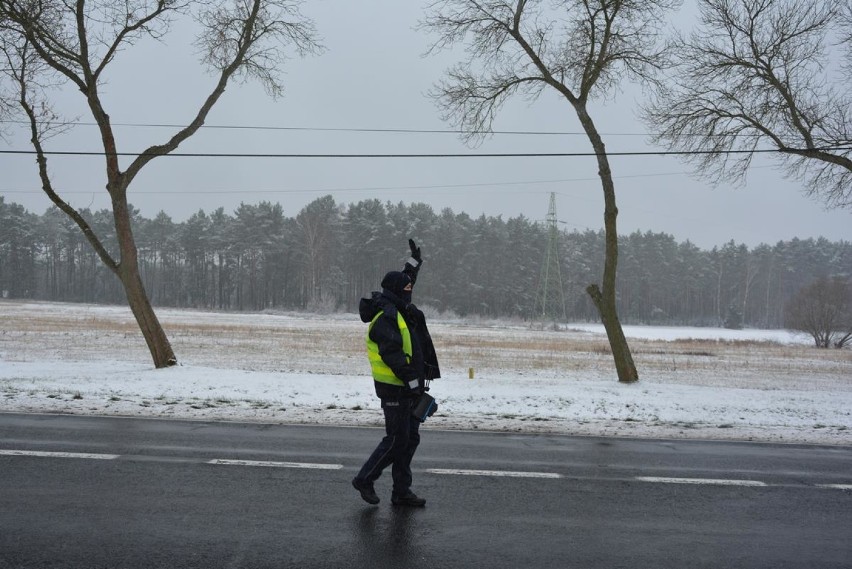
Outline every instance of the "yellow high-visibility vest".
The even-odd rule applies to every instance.
[[[382,359],[379,353],[378,344],[370,338],[370,332],[377,319],[382,315],[384,311],[380,311],[372,320],[368,328],[366,339],[368,357],[371,367],[373,377],[375,381],[395,385],[403,386],[404,382],[396,376],[390,368]],[[402,338],[403,346],[403,351],[406,356],[406,361],[410,363],[413,351],[410,332],[406,323],[401,314],[397,311],[397,323],[399,327]]]

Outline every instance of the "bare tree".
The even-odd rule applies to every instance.
[[[671,51],[676,69],[671,80],[660,89],[655,100],[644,109],[644,118],[655,131],[654,140],[670,149],[684,152],[700,174],[714,182],[726,179],[742,183],[756,151],[774,151],[789,177],[805,182],[807,194],[820,200],[828,207],[852,208],[852,99],[847,88],[852,75],[852,7],[847,0],[699,0],[700,26],[687,37],[678,34]]]
[[[664,60],[657,39],[664,13],[679,4],[679,0],[575,0],[553,3],[536,0],[440,0],[429,5],[430,14],[420,26],[439,35],[433,51],[465,42],[469,58],[448,71],[433,93],[443,111],[444,119],[459,126],[468,141],[480,140],[491,131],[492,122],[502,105],[514,94],[521,92],[534,99],[547,89],[553,89],[570,104],[595,153],[605,202],[605,261],[602,283],[590,285],[587,290],[599,313],[608,336],[620,382],[638,381],[638,374],[617,314],[615,285],[618,255],[617,210],[613,177],[604,143],[588,109],[590,99],[612,97],[623,78],[651,81]]]
[[[17,103],[29,122],[42,187],[53,203],[74,220],[104,263],[121,281],[130,307],[140,327],[156,367],[161,368],[177,363],[172,347],[150,303],[140,276],[127,190],[142,168],[155,158],[165,156],[198,131],[231,80],[258,79],[272,97],[283,92],[278,77],[288,47],[303,55],[321,50],[312,23],[301,15],[298,0],[131,0],[123,3],[109,0],[40,0],[0,0],[0,47],[5,58],[0,70],[16,92]],[[193,15],[202,29],[196,43],[207,69],[218,76],[215,85],[187,126],[182,128],[162,144],[151,146],[133,158],[126,170],[120,167],[118,142],[99,91],[109,66],[122,50],[144,37],[163,38],[173,18],[181,14]],[[119,252],[118,257],[113,256],[80,213],[59,196],[49,172],[44,142],[64,126],[50,108],[51,87],[72,84],[82,95],[98,129],[104,152],[105,186],[110,196]]]
[[[834,278],[822,278],[798,291],[785,307],[785,324],[788,329],[804,332],[813,337],[816,347],[823,348],[835,347],[842,348],[852,344],[852,283],[848,279],[836,277]]]

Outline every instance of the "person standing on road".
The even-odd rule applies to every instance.
[[[428,381],[441,377],[437,358],[423,312],[411,303],[413,289],[422,261],[420,248],[409,238],[411,254],[402,271],[389,271],[381,282],[382,290],[373,292],[371,298],[361,300],[359,310],[362,321],[369,324],[366,341],[376,394],[379,398],[384,415],[386,434],[351,483],[367,503],[378,504],[380,500],[375,491],[374,484],[386,467],[392,466],[393,487],[391,501],[393,505],[423,507],[426,501],[411,490],[412,478],[411,463],[420,441],[420,420],[413,415],[412,411],[418,400],[428,388]]]

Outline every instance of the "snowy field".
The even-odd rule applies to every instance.
[[[807,338],[783,331],[731,330],[700,328],[625,327],[640,375],[638,384],[619,384],[601,325],[573,324],[559,330],[534,330],[522,322],[448,321],[435,316],[429,321],[444,375],[431,388],[441,407],[423,428],[668,438],[694,438],[852,445],[852,350],[816,350]],[[0,412],[58,413],[286,423],[382,426],[364,349],[365,327],[355,314],[314,315],[297,313],[223,313],[162,309],[158,312],[182,365],[156,371],[128,307],[0,301]]]

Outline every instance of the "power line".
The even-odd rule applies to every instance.
[[[572,157],[594,157],[598,154],[594,152],[515,153],[419,153],[403,154],[398,153],[386,154],[376,153],[354,154],[301,154],[279,153],[199,153],[173,152],[164,154],[123,152],[109,153],[101,151],[44,151],[43,155],[62,156],[100,156],[133,157],[142,156],[198,158],[272,158],[281,159],[285,158],[296,159],[378,159],[469,158],[549,158]],[[752,154],[789,153],[792,149],[758,149],[754,150],[719,150],[697,151],[638,151],[618,152],[608,151],[604,154],[609,157],[632,156],[684,156],[722,154]],[[0,154],[15,155],[36,155],[37,150],[0,150]],[[847,151],[852,148],[839,147],[828,149],[813,149],[816,150]]]
[[[579,182],[599,182],[599,177],[591,176],[578,178],[541,180],[529,180],[501,182],[482,182],[455,184],[425,185],[344,187],[272,189],[265,188],[217,189],[188,190],[184,189],[175,189],[144,191],[135,191],[133,195],[195,195],[238,194],[277,194],[358,192],[456,189],[467,188],[490,188],[502,186],[521,186],[574,183]],[[642,174],[621,175],[613,176],[615,180],[687,175],[687,171],[677,171]],[[41,188],[31,189],[20,189],[0,188],[0,193],[11,194],[18,194],[41,193]],[[61,189],[61,194],[89,194],[100,190],[85,190]],[[772,166],[754,166],[753,169],[761,169],[772,168]],[[569,196],[563,192],[555,192],[559,195]]]
[[[211,125],[205,124],[198,128],[203,129],[275,131],[328,132],[422,134],[485,135],[556,136],[589,136],[585,131],[547,131],[503,130],[467,131],[444,129],[318,127],[297,127],[258,125]],[[379,157],[395,158],[400,157],[444,157],[467,156],[491,156],[482,154],[422,155],[288,155],[198,154],[190,154],[170,153],[177,156],[245,157],[302,157],[313,158],[338,157],[342,158]],[[699,151],[648,152],[649,155],[679,155],[760,153],[785,151],[778,149],[759,150]],[[116,127],[149,128],[184,128],[189,125],[168,123],[110,123]],[[788,151],[851,151],[852,147],[839,146],[835,147],[808,149],[784,149]],[[647,137],[652,135],[648,133],[600,132],[601,136]],[[69,121],[56,124],[63,125],[95,127],[99,126],[96,122],[86,121]],[[30,125],[30,121],[0,119],[0,124]],[[607,152],[609,156],[644,155],[636,152],[621,153]],[[712,137],[713,135],[694,134],[683,137]],[[581,155],[595,155],[595,153],[587,154],[570,154],[570,156]],[[116,156],[138,155],[117,153]],[[505,156],[527,156],[525,155],[509,154]],[[58,154],[53,151],[45,154]],[[551,154],[532,156],[551,156]],[[88,155],[93,154],[87,152],[81,154]],[[100,156],[104,153],[94,153]]]
[[[328,132],[394,133],[415,134],[451,134],[455,135],[470,134],[480,134],[562,136],[587,136],[586,132],[546,131],[464,131],[445,129],[378,128],[309,127],[264,126],[258,125],[205,125],[199,128],[206,129],[277,131]],[[121,127],[146,128],[184,128],[188,125],[161,123],[111,123],[112,126]],[[599,133],[605,136],[648,136],[644,133]],[[98,126],[96,122],[72,121],[66,124],[77,126]],[[0,120],[0,123],[29,125],[29,121],[15,120]]]
[[[594,180],[594,178],[578,178],[576,179],[505,182],[458,184],[399,186],[378,186],[335,188],[301,188],[279,189],[223,189],[189,190],[178,189],[172,190],[138,191],[135,195],[204,194],[204,195],[241,193],[262,194],[318,193],[359,192],[374,191],[411,190],[442,189],[453,189],[483,187],[529,185],[561,183]],[[41,188],[34,190],[0,189],[4,193],[25,193],[42,192]],[[63,194],[89,194],[94,190],[61,190]]]

